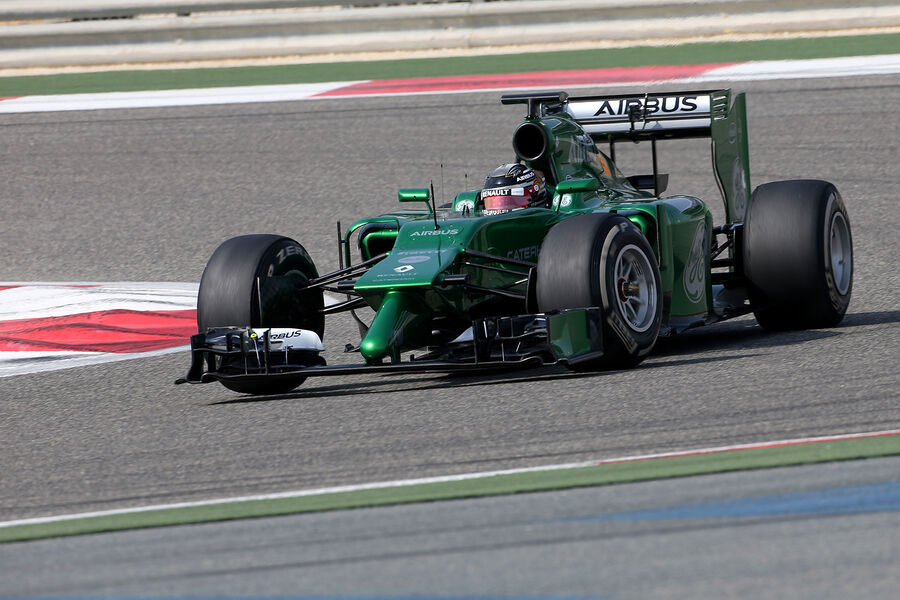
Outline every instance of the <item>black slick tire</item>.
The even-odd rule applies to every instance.
[[[223,242],[212,255],[202,275],[198,296],[197,318],[199,333],[214,327],[293,327],[315,331],[321,339],[324,333],[324,317],[319,311],[325,303],[321,290],[305,290],[307,281],[318,276],[314,263],[304,248],[294,240],[281,236],[265,234],[256,234],[236,237]],[[295,379],[264,383],[222,382],[227,388],[240,393],[257,394],[271,394],[284,393],[298,387],[305,378],[299,377]],[[275,276],[285,277],[280,295],[260,299],[258,279]]]
[[[843,319],[850,301],[853,270],[852,241],[849,219],[841,196],[830,182],[816,180],[792,180],[764,184],[755,189],[745,218],[742,255],[749,296],[755,317],[761,326],[770,330],[782,330],[833,327]]]
[[[613,214],[598,213],[575,216],[560,222],[551,229],[542,244],[537,267],[537,304],[541,312],[576,308],[601,307],[603,315],[602,329],[604,353],[603,357],[569,366],[574,370],[599,370],[632,368],[641,362],[655,345],[662,317],[662,291],[658,265],[650,245],[637,227],[626,218]]]

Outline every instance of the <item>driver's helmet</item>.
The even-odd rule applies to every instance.
[[[488,215],[504,213],[516,209],[535,206],[544,207],[548,205],[548,199],[543,177],[539,172],[521,164],[514,163],[502,165],[493,170],[486,178],[481,195],[483,203],[483,213]]]

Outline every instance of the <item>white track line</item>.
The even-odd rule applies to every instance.
[[[128,514],[249,502],[296,498],[400,487],[481,479],[498,476],[553,471],[659,459],[696,456],[734,451],[770,448],[836,441],[900,435],[900,429],[783,440],[662,453],[535,467],[472,473],[331,487],[246,496],[136,507],[23,519],[0,522],[0,528],[5,528]]]
[[[794,79],[873,75],[886,75],[900,73],[900,54],[818,59],[763,61],[754,61],[710,70],[699,76],[692,78],[693,81],[740,81]]]
[[[98,365],[142,358],[150,358],[179,352],[186,353],[190,351],[190,344],[162,349],[135,353],[119,353],[60,351],[56,352],[45,351],[0,352],[0,378],[34,374],[60,370]],[[185,361],[185,371],[189,360],[189,356]]]
[[[36,318],[45,318],[101,311],[120,310],[149,311],[191,310],[196,308],[198,285],[186,283],[167,283],[112,282],[88,284],[50,284],[46,283],[34,284],[0,283],[0,287],[15,286],[10,289],[0,290],[0,321]]]
[[[447,89],[439,91],[398,92],[394,93],[346,95],[319,97],[318,94],[367,82],[363,80],[340,82],[168,90],[32,96],[0,99],[0,113],[14,113],[132,108],[146,108],[293,101],[315,99],[344,99],[358,97],[449,94],[537,89],[546,89],[552,85],[543,85],[536,88],[508,87],[471,90]],[[754,61],[713,69],[702,75],[689,78],[666,80],[671,83],[686,82],[767,80],[866,75],[884,75],[900,73],[900,54],[818,59],[767,61]],[[611,86],[641,88],[661,81],[603,83],[599,81],[593,84],[557,86],[574,89],[586,87],[598,88]]]
[[[292,101],[308,99],[318,94],[359,82],[339,82],[331,83],[245,86],[147,91],[95,93],[37,96],[28,96],[0,101],[0,113],[44,112],[84,110],[101,110],[131,108],[148,108]]]

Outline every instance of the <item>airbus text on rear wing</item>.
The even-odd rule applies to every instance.
[[[722,114],[721,105],[727,102],[727,95],[717,95],[713,92],[681,92],[636,96],[622,95],[599,97],[569,98],[565,109],[594,139],[617,138],[642,138],[709,137],[714,112]]]

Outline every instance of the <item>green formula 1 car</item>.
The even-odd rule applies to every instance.
[[[516,162],[497,168],[480,190],[460,192],[449,206],[437,207],[432,188],[400,189],[399,201],[420,205],[357,221],[343,231],[338,223],[340,269],[321,276],[306,250],[295,240],[275,235],[248,235],[227,240],[214,252],[203,273],[198,296],[198,334],[192,337],[192,365],[180,383],[218,382],[237,392],[263,394],[288,392],[309,376],[366,372],[493,370],[558,363],[577,370],[633,368],[651,351],[658,337],[753,312],[761,326],[775,330],[834,326],[846,313],[852,289],[852,246],[849,219],[838,190],[823,180],[794,180],[764,184],[750,193],[745,96],[718,90],[570,98],[565,92],[505,95],[501,103],[526,105],[527,115],[511,137]],[[714,171],[725,205],[725,222],[715,226],[709,209],[699,198],[683,195],[663,196],[668,177],[657,172],[656,146],[661,139],[710,137]],[[360,326],[361,341],[345,349],[362,355],[357,364],[327,365],[321,355],[325,316],[350,310]],[[651,142],[653,174],[626,177],[614,166],[616,142]],[[369,324],[354,312],[364,306],[376,310]]]

